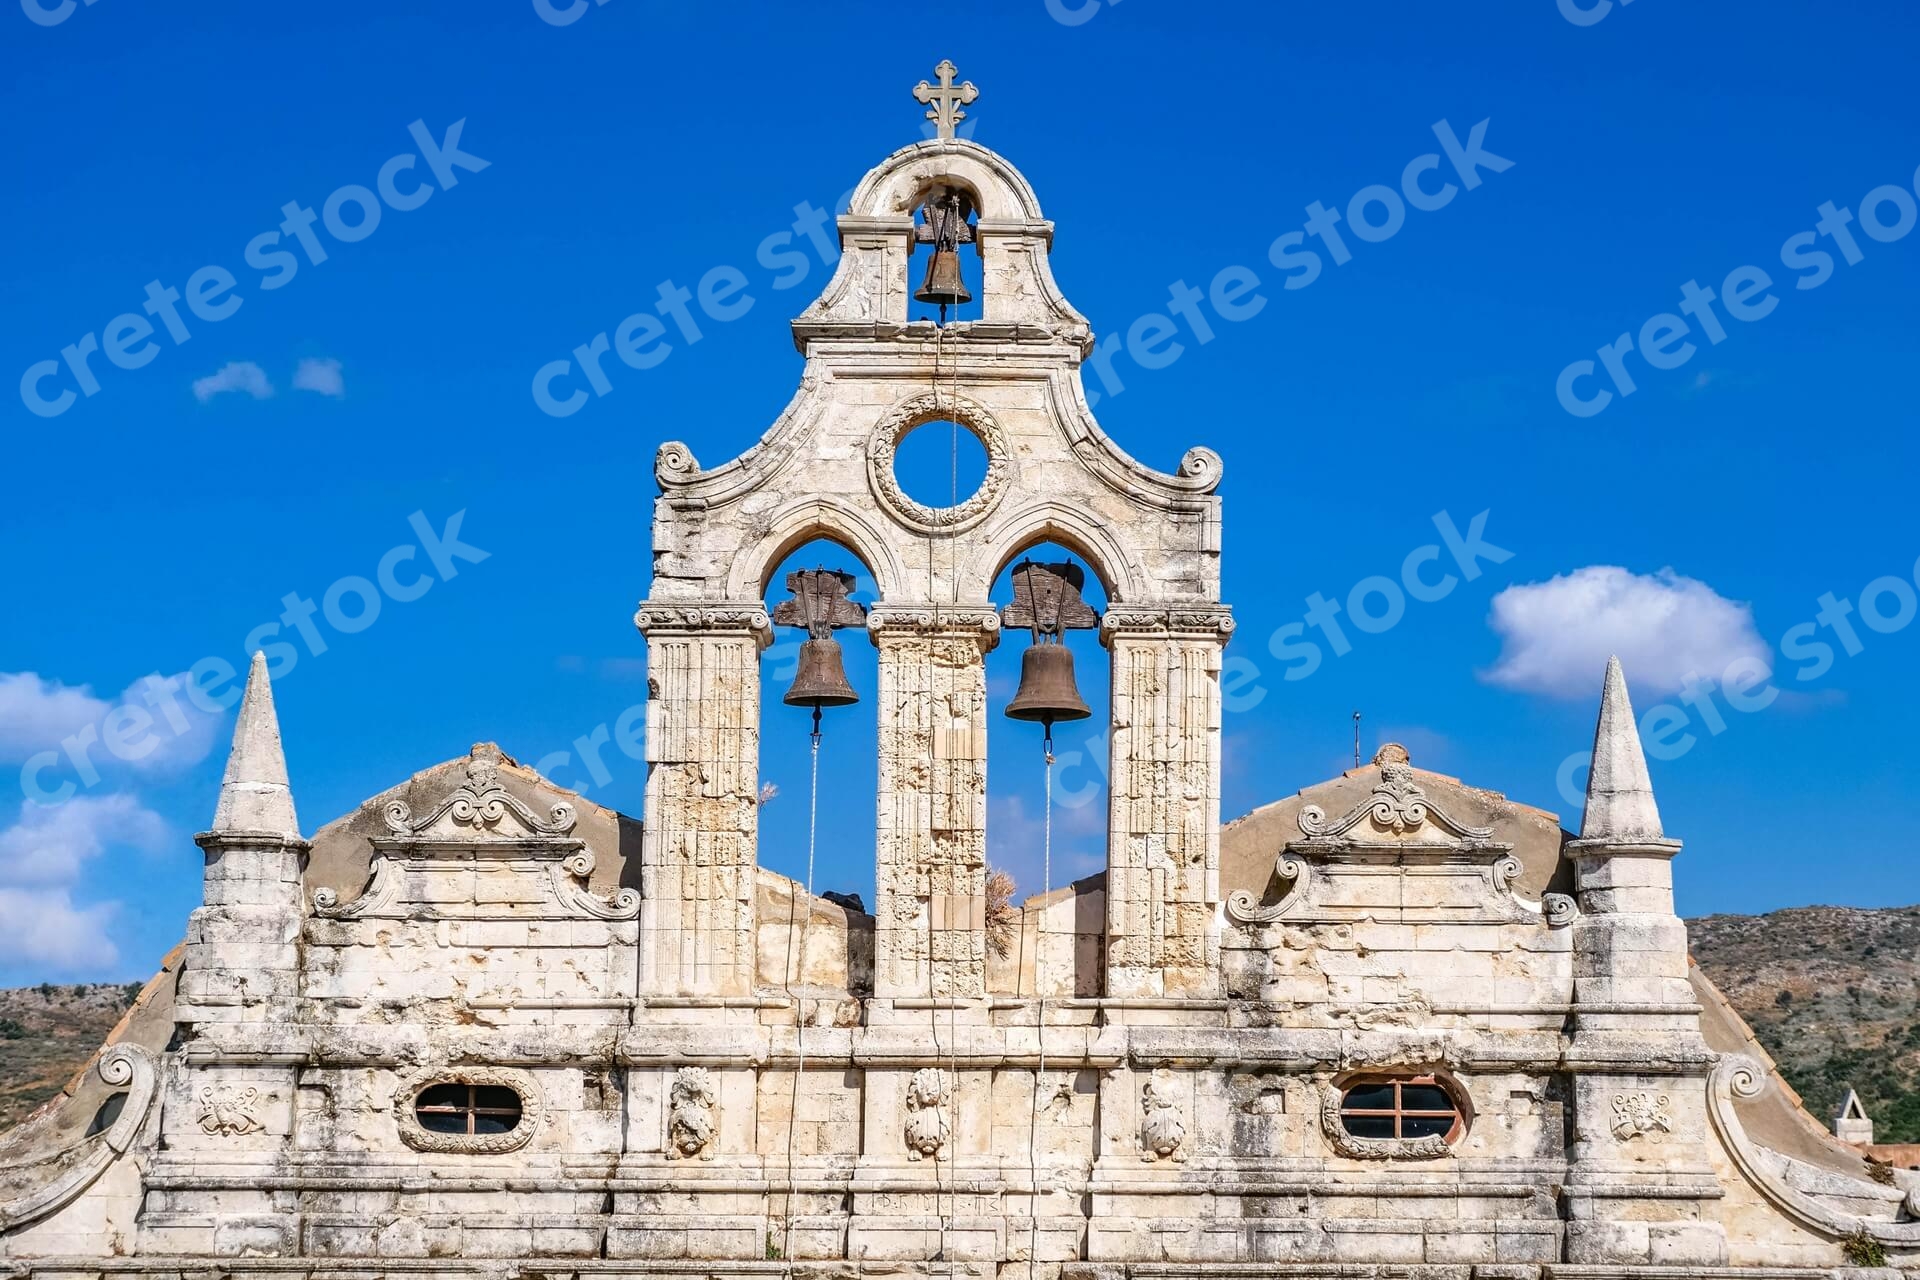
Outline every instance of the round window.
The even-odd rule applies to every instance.
[[[1352,1081],[1342,1091],[1339,1120],[1346,1132],[1356,1138],[1372,1140],[1412,1140],[1436,1138],[1451,1143],[1460,1135],[1463,1111],[1447,1088],[1431,1076],[1409,1077],[1376,1077]]]
[[[523,1111],[521,1096],[511,1087],[462,1083],[447,1083],[432,1086],[422,1091],[415,1100],[414,1110],[421,1127],[431,1133],[470,1136],[508,1134],[519,1124]]]
[[[895,482],[910,499],[933,510],[946,510],[960,505],[978,493],[987,478],[988,460],[986,449],[972,429],[953,421],[935,419],[912,428],[896,445],[893,462]]]

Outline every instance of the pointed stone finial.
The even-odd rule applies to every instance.
[[[1664,835],[1622,667],[1617,656],[1609,658],[1594,743],[1580,839],[1626,843],[1663,841]]]
[[[212,828],[214,834],[271,834],[300,839],[264,653],[254,653]]]

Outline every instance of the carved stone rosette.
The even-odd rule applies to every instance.
[[[899,401],[872,429],[867,448],[868,480],[876,499],[901,523],[923,534],[952,534],[971,528],[992,512],[1008,491],[1014,478],[1013,451],[1007,435],[989,410],[979,402],[950,390],[924,392]],[[895,474],[895,457],[899,443],[917,427],[938,420],[952,420],[977,437],[987,455],[987,473],[976,492],[956,506],[936,508],[915,501],[902,490]]]

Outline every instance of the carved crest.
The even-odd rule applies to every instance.
[[[943,1109],[946,1085],[944,1073],[938,1068],[922,1068],[914,1073],[909,1082],[906,1100],[908,1113],[905,1125],[905,1135],[908,1160],[915,1161],[928,1157],[939,1158],[950,1133],[950,1125]]]
[[[397,799],[386,806],[385,819],[390,831],[403,836],[427,836],[442,819],[456,827],[471,828],[475,834],[559,836],[569,833],[577,821],[572,805],[561,803],[552,806],[548,820],[540,820],[531,809],[501,786],[498,774],[503,758],[497,746],[490,743],[474,744],[465,771],[466,781],[424,817],[416,822],[407,803]],[[510,817],[522,827],[521,832],[499,830],[502,822]]]
[[[709,1161],[712,1157],[712,1143],[717,1131],[715,1112],[718,1097],[710,1074],[705,1067],[690,1066],[679,1069],[671,1087],[668,1126],[668,1157],[672,1159],[698,1156]]]
[[[1298,826],[1308,837],[1327,838],[1341,836],[1367,818],[1377,827],[1399,836],[1430,821],[1454,836],[1470,840],[1486,840],[1492,836],[1492,828],[1463,825],[1437,806],[1415,782],[1406,748],[1390,743],[1380,748],[1373,760],[1381,775],[1370,796],[1337,819],[1329,821],[1324,810],[1312,805],[1302,807]]]
[[[1186,1157],[1180,1149],[1186,1133],[1186,1124],[1181,1115],[1171,1073],[1161,1068],[1152,1073],[1142,1085],[1142,1115],[1140,1135],[1144,1160],[1151,1161],[1166,1159],[1182,1160]]]
[[[1616,1139],[1623,1142],[1643,1137],[1657,1141],[1657,1135],[1672,1132],[1673,1119],[1668,1110],[1669,1096],[1643,1092],[1615,1094],[1611,1101],[1612,1122],[1611,1131]]]
[[[199,1097],[201,1112],[197,1122],[208,1135],[240,1136],[259,1131],[264,1127],[255,1113],[263,1099],[259,1088],[253,1086],[209,1085],[202,1088]]]

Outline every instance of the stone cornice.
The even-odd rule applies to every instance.
[[[1213,640],[1223,645],[1229,640],[1236,626],[1229,606],[1205,603],[1146,605],[1115,604],[1102,616],[1100,632],[1103,641],[1110,644],[1116,639],[1140,639]]]
[[[661,601],[647,600],[641,602],[634,616],[635,626],[647,637],[673,635],[750,636],[763,648],[772,642],[772,626],[769,614],[761,601]]]

